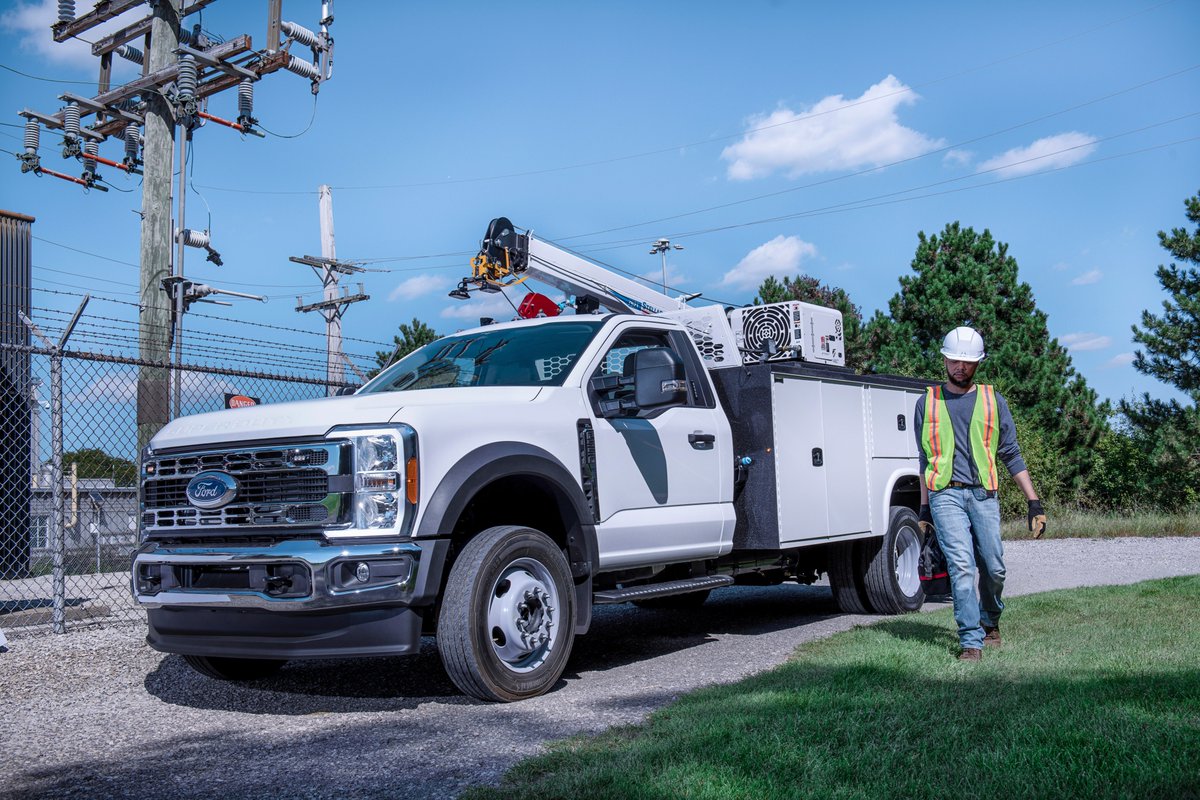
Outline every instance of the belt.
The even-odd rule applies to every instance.
[[[951,481],[946,488],[973,489],[981,489],[984,487],[980,484],[972,484],[956,481]],[[996,497],[997,493],[995,490],[989,490],[986,492],[988,499]]]

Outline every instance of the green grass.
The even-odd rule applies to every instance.
[[[1123,586],[1061,591],[1010,600],[1004,619],[1005,648],[986,652],[983,663],[958,663],[953,657],[956,642],[949,610],[892,619],[800,647],[788,664],[736,684],[701,690],[652,715],[646,724],[568,740],[510,770],[499,788],[477,788],[467,798],[767,798],[989,798],[1198,798],[1200,789],[1200,576]]]
[[[1128,536],[1150,537],[1167,536],[1200,536],[1200,510],[1184,511],[1176,513],[1150,511],[1127,514],[1102,513],[1067,509],[1048,508],[1048,528],[1044,538],[1108,538]],[[1027,522],[1024,517],[1006,518],[1002,524],[1002,537],[1007,540],[1026,539],[1034,538],[1027,528]]]

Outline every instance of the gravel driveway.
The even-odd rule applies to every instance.
[[[446,677],[430,640],[417,657],[351,661],[293,662],[278,676],[249,687],[227,684],[195,675],[178,656],[163,656],[142,644],[143,629],[129,626],[76,632],[66,636],[10,639],[11,652],[0,655],[0,797],[378,797],[445,798],[472,784],[493,781],[519,758],[536,752],[546,741],[638,721],[684,692],[708,684],[735,680],[785,661],[797,645],[878,618],[838,614],[825,585],[721,590],[698,612],[646,611],[624,606],[599,608],[590,634],[578,640],[563,683],[547,696],[511,705],[486,705],[460,695]],[[1200,538],[1130,539],[1006,543],[1010,594],[1200,573]]]

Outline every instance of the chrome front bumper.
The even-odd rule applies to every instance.
[[[173,607],[262,609],[288,612],[337,609],[386,604],[405,604],[412,601],[424,549],[414,542],[333,543],[317,540],[289,540],[263,546],[206,546],[148,543],[138,550],[132,563],[131,588],[135,600],[143,607],[153,609]]]

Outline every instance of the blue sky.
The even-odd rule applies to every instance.
[[[918,231],[935,232],[956,219],[1007,242],[1055,335],[1070,348],[1075,365],[1104,398],[1171,391],[1132,370],[1130,325],[1165,298],[1152,273],[1166,258],[1155,233],[1185,223],[1182,200],[1200,189],[1200,6],[1197,2],[923,3],[812,4],[780,2],[709,3],[342,3],[336,4],[334,76],[314,103],[306,80],[282,71],[258,83],[256,113],[267,130],[299,137],[254,139],[211,125],[196,131],[187,226],[209,227],[226,266],[215,268],[189,250],[188,275],[231,289],[268,294],[270,302],[196,309],[231,319],[324,331],[319,317],[295,313],[295,295],[319,288],[311,272],[286,257],[320,251],[316,186],[332,185],[338,257],[372,261],[363,281],[372,299],[347,311],[345,335],[382,342],[414,315],[444,333],[472,325],[481,315],[512,316],[502,298],[462,303],[447,299],[491,217],[501,216],[636,273],[660,273],[647,244],[664,235],[686,248],[671,255],[670,283],[724,302],[748,302],[764,276],[807,273],[846,289],[868,316],[894,295],[915,251]],[[61,248],[57,243],[129,263],[138,261],[138,180],[101,170],[120,191],[87,194],[64,182],[21,174],[14,160],[0,174],[0,206],[35,216],[34,286],[134,300],[138,269]],[[0,2],[0,63],[40,78],[94,81],[97,65],[84,44],[54,45],[48,33],[54,2]],[[92,92],[94,87],[41,81],[0,71],[0,121],[19,124],[21,108],[57,111],[60,91]],[[204,12],[203,27],[227,38],[246,32],[264,42],[266,2],[220,0]],[[284,17],[315,28],[320,6],[316,0],[285,0]],[[77,174],[79,165],[59,159],[53,136],[42,134],[42,160],[50,168]],[[21,130],[0,126],[0,149],[19,151]],[[234,118],[234,95],[214,98],[209,112]],[[79,298],[42,292],[38,301],[67,308]],[[241,324],[195,319],[193,327],[241,331]],[[100,154],[119,160],[120,142],[108,142]]]

